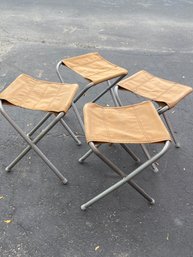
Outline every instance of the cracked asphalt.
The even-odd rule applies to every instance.
[[[62,172],[70,181],[65,187],[34,152],[30,151],[27,156],[8,173],[4,169],[25,146],[24,142],[1,116],[0,121],[0,257],[91,257],[95,256],[108,257],[174,257],[193,257],[193,203],[192,174],[193,152],[193,119],[192,115],[193,101],[191,95],[170,111],[169,116],[182,148],[176,149],[173,144],[170,149],[159,162],[159,173],[154,173],[150,167],[135,179],[141,185],[155,198],[156,204],[150,207],[143,198],[126,185],[100,201],[84,212],[80,210],[80,205],[115,182],[119,180],[96,156],[92,156],[82,165],[78,163],[78,158],[88,150],[84,137],[72,111],[67,114],[66,120],[83,142],[79,148],[60,124],[56,125],[38,145],[46,155]],[[193,86],[193,2],[189,0],[139,0],[133,1],[127,0],[92,0],[71,2],[64,0],[48,1],[0,0],[0,91],[4,88],[21,73],[26,73],[40,79],[58,81],[54,67],[61,58],[97,51],[110,61],[128,69],[130,75],[140,70],[144,69],[164,78]],[[10,114],[26,132],[42,117],[43,113],[7,107]],[[137,166],[131,158],[117,146],[103,146],[104,150],[127,174]],[[84,103],[90,100],[101,90],[97,86],[84,96],[77,105],[81,112]],[[78,83],[82,87],[84,80],[67,71],[64,75],[66,82]],[[142,100],[127,93],[121,93],[125,104],[131,104]],[[106,95],[99,103],[113,105],[110,95]],[[131,146],[144,162],[145,158],[138,146]],[[159,146],[149,146],[151,153],[158,151]]]

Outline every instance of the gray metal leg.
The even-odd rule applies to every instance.
[[[28,133],[27,132],[27,136],[29,136],[29,137],[35,133],[38,129],[39,128],[40,128],[43,123],[53,114],[51,113],[47,113],[39,123]]]
[[[163,114],[162,114],[164,119],[169,131],[170,131],[170,133],[175,144],[176,149],[177,148],[180,148],[180,144],[177,140],[175,136],[174,132],[172,128],[172,126],[168,118],[164,112]]]
[[[145,154],[148,159],[151,159],[151,156],[148,150],[147,151],[147,147],[143,144],[141,144],[141,147]],[[153,169],[153,170],[156,174],[159,170],[156,165],[155,163],[151,163],[153,164],[151,165]]]
[[[116,85],[113,90],[113,94],[119,106],[122,106],[123,105],[119,96],[118,91],[118,86]]]
[[[120,176],[122,177],[126,177],[127,175],[120,169],[111,161],[105,156],[97,149],[94,143],[89,143],[90,146],[94,153],[103,161],[116,173]],[[147,200],[152,204],[155,202],[153,198],[146,193],[142,188],[133,181],[128,181],[128,185],[129,184],[136,190]]]
[[[93,83],[90,83],[84,87],[78,94],[74,99],[73,104],[72,102],[72,107],[74,111],[80,125],[83,132],[84,132],[84,125],[80,114],[77,108],[75,103],[82,97],[80,96],[83,96],[86,92],[88,90],[93,86]],[[64,83],[64,81],[61,75],[59,70],[62,65],[64,66],[61,60],[57,65],[56,67],[56,71],[59,78],[62,83]]]
[[[28,133],[27,132],[27,136],[29,136],[29,137],[33,135],[43,124],[53,113],[49,112],[51,113],[47,113],[37,125]],[[60,120],[61,123],[64,127],[69,133],[77,144],[80,145],[81,145],[81,143],[79,139],[78,140],[76,136],[73,132],[63,119]],[[55,116],[57,115],[56,113]]]
[[[89,144],[93,152],[103,161],[116,173],[120,176],[122,177],[126,177],[127,175],[121,170],[113,163],[106,157],[100,152],[99,151],[94,144],[95,143],[91,143]],[[154,199],[147,194],[142,188],[133,181],[132,182],[131,180],[127,182],[137,191],[146,199],[147,199],[150,204],[154,204],[155,203]]]
[[[104,90],[96,97],[90,102],[94,102],[93,103],[95,102],[107,92],[112,88],[121,80],[122,80],[123,76],[124,77],[126,76],[124,75],[120,77],[116,80],[116,81],[111,84],[109,82],[109,86]]]
[[[83,135],[85,131],[83,130],[85,130],[84,127],[83,121],[81,117],[77,107],[75,103],[72,103],[72,107],[78,120],[78,121],[83,132]]]
[[[41,140],[51,128],[53,128],[57,122],[63,120],[59,117],[63,117],[65,115],[63,114],[59,116],[52,121],[47,127],[43,129],[39,135],[34,139],[31,141],[35,144]],[[24,156],[28,153],[31,148],[29,144],[12,162],[5,168],[6,171],[10,171]],[[29,133],[32,135],[35,131],[35,129],[33,129],[33,133]],[[79,140],[75,142],[79,143],[82,143]],[[29,137],[28,133],[27,136]],[[52,114],[50,113],[49,113],[50,115]],[[68,125],[66,124],[65,124],[66,126]],[[40,124],[39,128],[41,126]],[[41,122],[42,123],[43,119]]]
[[[112,87],[110,90],[111,96],[113,100],[115,106],[120,106],[119,102],[118,102],[114,93],[114,91]],[[109,80],[108,83],[110,86]]]
[[[56,117],[45,129],[41,131],[41,132],[36,138],[31,141],[35,144],[36,144],[43,138],[48,131],[52,129],[55,125],[61,118],[62,117],[64,116],[64,113],[60,113],[60,116]],[[31,146],[29,145],[11,162],[6,168],[6,171],[10,171],[24,156],[28,153],[31,148]]]
[[[124,184],[127,183],[146,168],[154,162],[158,160],[168,149],[170,145],[170,143],[171,142],[167,141],[162,149],[162,150],[149,160],[148,160],[128,175],[120,180],[120,181],[116,183],[89,201],[82,205],[81,204],[81,209],[84,210],[91,205],[97,201],[101,199],[113,191],[117,189]],[[110,164],[108,159],[102,155],[103,156],[99,156],[96,151],[95,152],[98,156],[100,158],[106,163],[109,165]],[[93,148],[93,152],[95,150],[93,147],[94,147],[94,143],[92,142],[89,143],[89,144],[91,148]],[[96,149],[97,151],[99,150],[97,149]]]
[[[71,129],[66,123],[63,119],[60,119],[60,121],[63,126],[69,133],[74,140],[77,144],[77,145],[81,145],[81,141],[79,140]]]
[[[129,148],[124,144],[120,144],[123,149],[128,153],[129,153],[129,154],[136,162],[140,163],[140,158],[139,160],[138,156],[134,155],[136,154],[132,152],[134,151],[129,150],[131,149]]]
[[[79,158],[79,163],[83,163],[93,152],[93,151],[91,148],[89,151],[85,153],[82,157]],[[96,148],[100,147],[101,144],[95,144],[95,147],[98,147]]]
[[[2,102],[0,99],[0,111],[1,113],[4,117],[15,129],[21,136],[29,145],[29,147],[33,149],[40,157],[50,168],[61,180],[65,185],[67,182],[67,180],[60,172],[48,159],[42,152],[35,144],[34,141],[32,141],[12,119],[5,111],[3,108]],[[64,113],[60,113],[56,118],[56,119],[60,120],[64,115]],[[54,123],[53,125],[55,125]]]
[[[128,147],[124,144],[120,144],[124,150],[128,153],[129,153],[129,154],[136,162],[140,162],[140,160]],[[93,150],[91,149],[86,153],[80,158],[79,157],[79,162],[82,163],[93,153]],[[101,144],[96,144],[94,145],[98,148]]]
[[[62,61],[59,61],[56,67],[56,72],[61,82],[64,83],[63,79],[59,71],[60,66],[64,65]]]
[[[166,106],[160,106],[157,110],[158,114],[160,115],[167,111],[168,109],[169,111],[169,106],[165,105]]]
[[[89,89],[95,84],[92,83],[90,83],[86,85],[80,92],[81,93],[77,93],[79,94],[75,97],[73,102],[76,103]]]
[[[95,144],[93,143],[89,143],[90,146],[94,153],[103,161],[116,173],[120,176],[122,177],[126,177],[127,175],[120,169],[111,161],[106,157],[97,149]],[[128,183],[129,184],[143,196],[150,204],[154,204],[155,203],[154,199],[150,196],[138,185],[133,181],[129,180]]]

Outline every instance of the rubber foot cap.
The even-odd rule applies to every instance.
[[[85,205],[81,205],[81,210],[83,211],[87,210],[86,209]]]
[[[155,205],[155,200],[153,198],[152,201],[151,200],[150,205]]]

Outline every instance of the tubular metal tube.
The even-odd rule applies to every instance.
[[[168,118],[164,112],[163,114],[162,114],[166,124],[170,133],[175,144],[176,149],[177,148],[180,148],[180,144],[177,140],[174,133],[172,126]]]
[[[140,161],[140,160],[133,151],[131,151],[129,147],[124,144],[120,144],[123,149],[128,153],[129,153],[129,154],[135,161],[139,163]]]
[[[109,90],[117,84],[122,78],[126,76],[127,75],[122,75],[122,76],[118,78],[115,82],[111,84],[103,91],[95,98],[91,101],[94,103],[95,102]]]
[[[66,123],[63,119],[60,119],[60,121],[63,126],[69,133],[74,140],[77,144],[77,145],[81,145],[81,141],[79,140],[71,129]]]
[[[149,152],[144,144],[141,144],[141,147],[145,154],[148,159],[151,159],[150,153]],[[154,162],[153,164],[152,162],[152,167],[154,172],[157,173],[159,170]]]
[[[50,168],[55,174],[56,175],[60,178],[63,183],[66,184],[67,182],[67,180],[60,172],[48,159],[34,143],[34,142],[29,139],[21,129],[12,119],[5,111],[3,108],[2,102],[0,99],[0,111],[5,118],[15,129],[20,135],[30,146],[40,157]],[[62,116],[60,118],[64,115],[64,113],[60,113],[57,117],[58,119],[58,116]]]
[[[41,125],[53,114],[51,113],[47,113],[39,123],[28,133],[27,132],[27,136],[29,136],[29,137],[35,133],[40,126],[41,128]]]
[[[31,141],[35,144],[36,144],[40,141],[49,130],[54,127],[56,123],[60,120],[62,116],[65,116],[63,115],[65,114],[61,113],[64,114],[59,116],[59,118],[56,118],[43,130],[41,132],[36,138]],[[31,147],[32,146],[28,145],[12,162],[6,167],[6,171],[10,171],[26,154],[30,151]]]
[[[83,132],[84,134],[85,131],[83,122],[79,112],[75,103],[72,103],[72,107],[78,120],[78,121]]]
[[[81,209],[84,210],[91,205],[97,201],[101,199],[113,191],[117,189],[121,186],[129,181],[137,175],[143,170],[154,162],[158,160],[168,149],[170,145],[170,141],[166,141],[166,142],[162,150],[149,160],[148,160],[128,175],[120,180],[120,181],[116,183],[98,195],[93,198],[89,201],[82,205],[81,204]],[[92,147],[93,147],[92,142],[91,142],[88,144]]]
[[[83,156],[79,158],[79,162],[82,163],[93,153],[93,151],[91,148],[90,150],[86,152]],[[94,146],[98,148],[99,147],[100,147],[101,144],[98,144]]]

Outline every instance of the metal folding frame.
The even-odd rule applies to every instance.
[[[22,130],[8,114],[5,110],[3,106],[4,101],[0,100],[0,112],[3,116],[12,126],[20,135],[25,141],[28,145],[10,164],[6,167],[6,171],[10,171],[32,148],[36,153],[49,167],[55,174],[59,177],[63,184],[67,184],[67,180],[61,173],[51,162],[36,145],[47,133],[49,131],[60,121],[63,126],[69,133],[72,137],[75,142],[79,145],[81,144],[80,140],[78,139],[71,129],[66,123],[63,118],[64,117],[66,113],[62,112],[58,113],[50,112],[48,112],[28,134],[25,134]],[[56,117],[33,139],[31,139],[31,136],[49,119],[53,114]]]
[[[134,177],[140,173],[146,168],[159,159],[168,149],[170,145],[170,141],[166,141],[162,150],[142,164],[128,175],[127,175],[117,166],[108,158],[102,153],[98,150],[98,145],[93,142],[89,142],[89,145],[93,152],[108,166],[116,173],[122,177],[122,179],[113,185],[87,202],[81,205],[81,210],[86,210],[88,207],[118,188],[126,183],[130,185],[147,200],[150,204],[154,204],[155,200],[147,193],[137,184],[133,180]]]
[[[141,164],[128,175],[123,172],[119,167],[103,154],[99,149],[102,145],[106,145],[108,144],[108,140],[104,143],[101,142],[99,143],[92,141],[88,142],[88,144],[90,148],[90,150],[82,156],[79,160],[80,163],[82,163],[93,153],[97,155],[101,160],[117,174],[122,178],[121,180],[113,185],[87,202],[81,205],[81,210],[85,210],[91,205],[99,200],[126,183],[127,183],[133,188],[148,201],[149,204],[153,205],[155,204],[155,200],[142,188],[137,183],[133,181],[133,178],[140,173],[146,168],[149,166],[154,164],[158,159],[164,155],[169,148],[171,142],[168,140],[163,141],[164,145],[164,147],[157,153],[153,156],[149,156],[149,151],[147,154],[149,159],[142,164]],[[141,163],[139,159],[126,145],[122,143],[115,143],[120,145],[125,151],[129,153],[132,158],[139,163]],[[159,108],[158,113],[162,114],[170,108],[166,105]],[[120,106],[119,99],[115,98],[114,99],[115,95],[113,91],[111,91],[112,96],[116,105],[116,106]],[[143,143],[144,147],[146,146]]]

